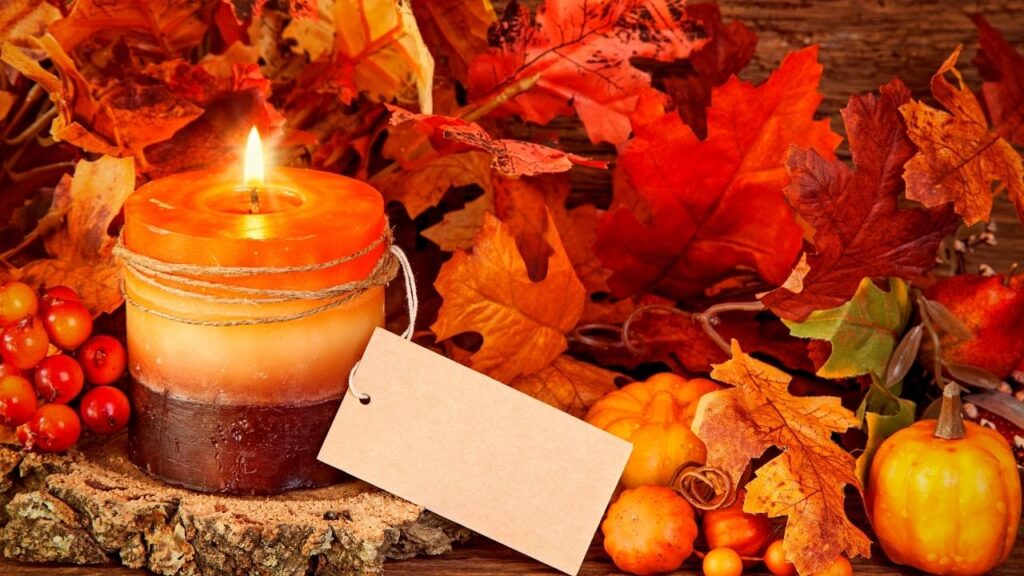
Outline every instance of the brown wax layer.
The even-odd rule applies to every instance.
[[[168,483],[199,491],[240,494],[271,494],[293,489],[319,487],[337,483],[345,477],[343,473],[318,461],[317,454],[341,402],[340,398],[303,406],[252,406],[194,402],[154,391],[134,380],[129,387],[134,411],[131,423],[129,453],[132,461],[145,472]]]

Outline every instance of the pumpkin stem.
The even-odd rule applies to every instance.
[[[941,409],[934,433],[935,437],[949,440],[962,439],[966,435],[962,417],[962,403],[960,397],[960,387],[954,382],[948,382],[944,388]]]

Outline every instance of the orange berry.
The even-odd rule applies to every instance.
[[[776,576],[796,576],[797,571],[794,565],[787,560],[785,554],[783,546],[783,541],[780,539],[772,542],[767,548],[764,555],[764,562],[769,571]]]
[[[743,571],[743,563],[740,555],[735,551],[730,548],[719,547],[712,550],[705,556],[702,565],[702,569],[705,576],[740,576]]]

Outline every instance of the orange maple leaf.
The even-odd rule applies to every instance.
[[[933,76],[931,82],[932,93],[948,112],[933,108],[919,101],[912,101],[899,108],[907,123],[908,134],[920,150],[905,166],[904,177],[907,187],[907,197],[932,207],[950,202],[968,225],[989,220],[995,195],[1005,190],[1016,207],[1019,219],[1024,220],[1024,168],[1021,157],[1007,141],[991,130],[982,108],[973,92],[965,86],[961,75],[955,66],[962,47],[958,47]],[[957,82],[955,86],[946,79],[945,73],[951,73]]]
[[[133,158],[104,157],[94,162],[80,161],[76,167],[73,178],[64,177],[55,191],[54,209],[67,211],[64,225],[45,237],[45,245],[52,258],[33,261],[17,271],[14,276],[35,285],[68,285],[77,291],[82,301],[93,313],[111,312],[121,305],[122,298],[119,286],[120,270],[111,254],[116,241],[107,232],[113,220],[118,215],[125,200],[135,187],[135,172]]]
[[[495,217],[487,215],[480,230],[475,237],[471,254],[459,251],[442,267],[435,284],[444,301],[432,330],[441,341],[462,333],[475,332],[484,336],[480,349],[468,356],[467,365],[507,384],[519,376],[541,371],[567,349],[566,333],[575,326],[582,313],[585,291],[572,268],[555,227],[549,216],[544,238],[552,249],[544,279],[537,282],[532,281],[510,230]]]
[[[114,2],[98,0],[79,0],[73,3],[69,15],[51,25],[50,31],[69,53],[88,40],[98,39],[110,44],[122,40],[133,49],[165,57],[179,55],[199,44],[208,31],[207,22],[211,9],[217,4],[216,0],[148,0],[144,2]]]
[[[748,483],[744,511],[751,513],[766,513],[771,517],[788,516],[783,550],[802,575],[823,571],[840,554],[870,556],[870,539],[850,522],[844,511],[846,484],[863,491],[855,472],[855,459],[831,440],[831,435],[859,425],[859,420],[834,397],[795,397],[788,392],[789,375],[742,352],[737,342],[732,340],[732,359],[714,367],[711,377],[735,387],[706,394],[699,401],[692,429],[708,448],[707,465],[721,468],[737,481],[751,461],[774,445],[783,452],[757,470],[755,479]]]

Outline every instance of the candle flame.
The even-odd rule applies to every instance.
[[[265,182],[265,178],[264,155],[260,135],[255,125],[251,130],[249,134],[246,147],[244,169],[244,182],[245,186],[254,188],[264,186]]]

